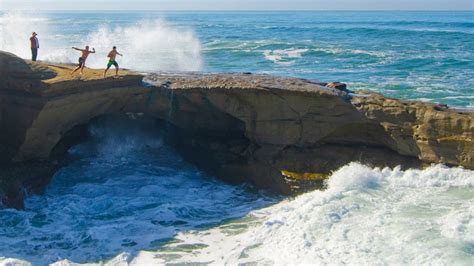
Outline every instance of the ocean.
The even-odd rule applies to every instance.
[[[225,264],[440,264],[471,265],[474,255],[474,171],[434,164],[426,169],[377,169],[354,162],[332,173],[325,191],[316,190],[296,197],[279,197],[246,185],[228,185],[200,171],[185,161],[162,140],[163,133],[133,123],[113,121],[91,125],[89,129],[93,139],[69,149],[67,164],[58,171],[44,193],[27,198],[24,210],[0,208],[0,265],[72,265],[76,263],[105,263],[110,265],[179,264],[196,263],[220,265]],[[447,104],[454,108],[474,110],[474,12],[159,12],[145,11],[123,12],[0,12],[0,49],[29,59],[29,35],[36,30],[40,43],[39,60],[61,63],[75,63],[79,54],[70,47],[92,46],[98,51],[89,57],[87,66],[104,69],[108,52],[114,44],[124,56],[117,59],[122,67],[144,72],[251,72],[347,83],[350,90],[372,90],[391,97]]]

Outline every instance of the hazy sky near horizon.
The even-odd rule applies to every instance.
[[[470,10],[474,10],[474,0],[0,0],[0,10],[13,10],[17,9],[26,10]]]

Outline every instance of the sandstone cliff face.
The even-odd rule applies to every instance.
[[[394,100],[375,94],[366,97],[349,95],[338,89],[336,85],[291,78],[280,78],[262,75],[228,74],[206,75],[202,74],[146,75],[144,84],[142,75],[127,73],[116,79],[112,78],[102,79],[100,71],[88,70],[88,75],[80,78],[68,76],[68,67],[40,64],[30,64],[10,54],[0,52],[1,69],[0,98],[0,161],[5,163],[35,161],[51,161],[51,155],[67,148],[73,130],[99,116],[120,113],[141,113],[172,124],[175,144],[185,157],[205,169],[229,181],[250,181],[262,187],[269,187],[281,193],[304,189],[304,182],[282,176],[281,170],[301,172],[327,172],[355,160],[379,166],[418,166],[422,163],[445,163],[474,169],[473,114],[435,108],[432,104]]]
[[[45,78],[55,76],[51,71],[46,71],[44,67],[36,64],[28,64],[23,60],[11,54],[0,52],[0,137],[0,161],[7,161],[16,153],[19,146],[23,140],[25,131],[31,124],[41,108],[43,104],[41,100],[37,98],[37,92],[41,90],[42,86],[41,77]]]
[[[353,97],[352,102],[366,117],[379,123],[383,128],[389,138],[384,141],[386,146],[402,155],[417,157],[421,160],[427,162],[443,163],[454,165],[460,165],[472,169],[474,168],[474,132],[473,113],[459,112],[455,110],[443,110],[434,105],[425,103],[402,101],[385,98],[380,95],[374,94],[369,97]]]
[[[263,146],[277,146],[281,149],[296,147],[309,149],[328,144],[369,146],[389,149],[400,155],[417,158],[426,163],[444,163],[474,168],[473,113],[465,113],[454,110],[438,110],[435,105],[426,103],[395,100],[376,94],[349,97],[346,93],[325,87],[318,83],[302,80],[250,75],[233,75],[203,75],[182,77],[158,75],[148,77],[163,95],[154,106],[153,112],[163,113],[167,110],[172,110],[171,115],[161,117],[182,128],[199,128],[205,131],[216,128],[216,119],[204,120],[200,119],[218,113],[223,113],[239,121],[246,137],[253,143]],[[221,125],[225,129],[230,125]]]

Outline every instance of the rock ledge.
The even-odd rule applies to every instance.
[[[304,173],[328,173],[353,160],[377,166],[395,166],[416,167],[431,163],[441,163],[474,169],[474,114],[441,108],[433,104],[392,99],[376,94],[361,96],[349,94],[344,84],[318,82],[299,79],[246,74],[153,74],[145,76],[123,70],[119,78],[101,79],[102,70],[88,70],[85,76],[69,76],[70,66],[27,62],[9,53],[0,52],[0,164],[0,180],[22,179],[1,170],[16,165],[39,162],[46,165],[56,161],[68,147],[84,138],[83,130],[92,119],[106,115],[130,113],[140,113],[168,124],[173,136],[171,141],[185,158],[202,168],[230,182],[250,181],[258,186],[287,194],[301,191],[322,185],[323,179],[310,179],[305,183]],[[285,176],[281,171],[295,173]],[[45,167],[47,173],[51,172],[51,167]]]

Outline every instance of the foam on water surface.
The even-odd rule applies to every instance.
[[[324,191],[314,191],[265,209],[253,211],[244,220],[239,220],[208,230],[179,233],[176,243],[169,244],[156,253],[154,262],[193,263],[211,262],[217,264],[227,263],[232,264],[242,263],[281,264],[303,263],[332,264],[374,264],[405,264],[409,263],[422,264],[446,264],[469,265],[474,255],[474,216],[473,212],[474,194],[474,172],[457,168],[449,168],[439,165],[432,166],[423,170],[375,169],[355,163],[352,163],[335,172],[328,181],[328,189]],[[201,246],[190,252],[184,252],[178,247],[192,244]]]
[[[327,182],[327,189],[323,191],[313,191],[266,208],[255,209],[246,215],[209,227],[197,228],[189,227],[185,230],[180,230],[157,246],[142,247],[131,252],[117,252],[116,256],[102,261],[106,265],[135,265],[173,263],[237,264],[242,263],[275,264],[310,263],[327,264],[371,264],[375,263],[386,264],[445,264],[470,265],[474,252],[474,172],[460,168],[450,168],[440,165],[434,165],[422,170],[381,169],[368,167],[357,163],[352,163],[333,173]],[[139,237],[146,238],[152,228],[144,221],[154,218],[138,214],[134,221],[134,229],[148,233]],[[53,265],[73,265],[78,261],[71,258],[58,261]],[[113,235],[114,227],[102,225],[97,230]],[[141,188],[138,197],[160,189]],[[224,199],[229,192],[221,191],[219,199]],[[177,219],[176,212],[169,222]],[[193,199],[203,204],[203,199]],[[107,236],[108,245],[113,245]],[[126,229],[127,234],[134,235]]]

